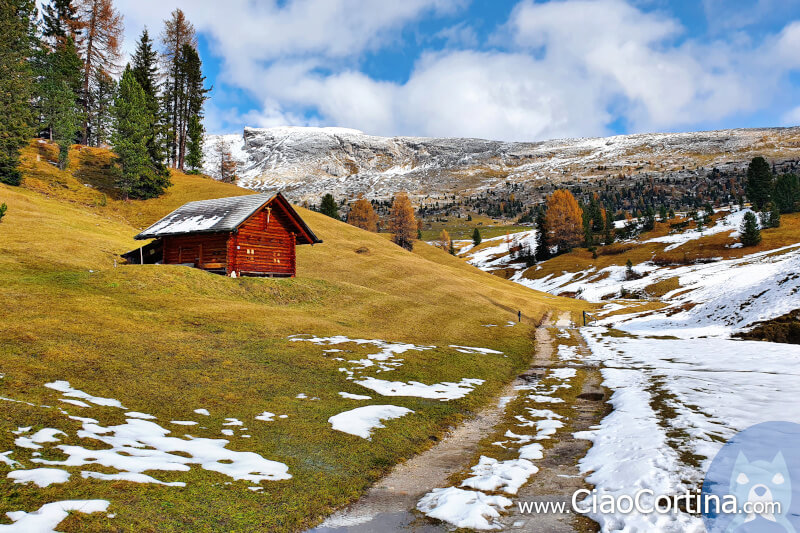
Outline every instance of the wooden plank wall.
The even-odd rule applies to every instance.
[[[196,268],[225,269],[227,264],[227,244],[229,236],[226,232],[225,234],[199,234],[164,237],[164,255],[163,260],[164,264],[194,264]]]
[[[293,228],[286,214],[278,207],[274,207],[270,210],[264,209],[252,216],[240,226],[238,231],[232,238],[228,249],[229,257],[233,258],[232,264],[228,266],[229,271],[234,270],[238,272],[254,272],[284,276],[294,276],[296,271],[295,266],[295,247],[296,237],[289,228]]]

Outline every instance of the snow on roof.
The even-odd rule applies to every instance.
[[[190,202],[182,206],[149,227],[133,238],[140,240],[192,233],[205,233],[232,232],[263,205],[279,197],[284,198],[278,193],[277,195],[265,194],[257,194]],[[285,202],[297,225],[301,227],[308,235],[311,242],[321,242],[306,225],[289,204]]]
[[[228,232],[234,230],[260,207],[271,199],[273,195],[265,194],[257,194],[209,200],[189,202],[155,223],[135,237],[136,240],[197,232]]]

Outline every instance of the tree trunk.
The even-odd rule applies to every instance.
[[[90,106],[89,85],[91,74],[93,47],[93,41],[96,29],[96,24],[97,8],[95,4],[92,10],[92,14],[87,31],[87,45],[85,62],[83,86],[84,100],[84,113],[82,129],[82,144],[88,145],[88,127],[90,118]]]

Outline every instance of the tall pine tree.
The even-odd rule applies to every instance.
[[[769,165],[763,157],[759,156],[753,158],[747,169],[746,194],[755,209],[760,210],[766,207],[771,200],[772,196],[772,173]]]
[[[546,213],[544,210],[540,209],[537,214],[536,221],[536,244],[535,257],[537,261],[545,261],[551,257],[550,246],[548,235],[548,231]]]
[[[32,56],[36,11],[34,0],[1,0],[0,5],[0,71],[0,182],[12,185],[20,185],[22,176],[18,168],[20,150],[29,140],[32,134],[30,104],[33,91],[33,77],[29,60]]]
[[[185,159],[185,166],[189,169],[186,173],[194,174],[198,174],[203,166],[203,155],[204,135],[205,131],[198,115],[192,115],[189,120],[187,153]]]
[[[181,61],[183,47],[187,45],[193,48],[197,47],[197,39],[195,29],[182,10],[175,9],[164,23],[164,28],[160,36],[162,45],[162,59],[164,63],[166,72],[166,90],[164,94],[164,109],[167,127],[166,146],[168,160],[173,167],[177,167],[179,158],[179,128],[181,104],[180,98],[183,91]]]
[[[165,137],[165,132],[162,109],[160,103],[160,89],[158,59],[158,54],[146,28],[141,35],[132,59],[132,70],[135,77],[144,92],[151,121],[149,137],[147,141],[148,151],[152,166],[161,174],[166,174],[167,170],[164,164],[164,160],[166,156],[164,147]]]
[[[130,68],[126,68],[121,79],[115,100],[113,113],[115,130],[112,135],[113,148],[118,157],[118,186],[124,198],[151,198],[160,195],[170,184],[168,178],[157,173],[151,162],[147,147],[147,141],[152,118],[149,114],[145,93],[136,80],[135,76]]]

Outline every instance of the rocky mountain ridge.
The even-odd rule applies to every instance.
[[[462,138],[384,137],[368,135],[356,130],[340,128],[282,127],[261,129],[247,127],[241,135],[207,136],[205,172],[213,176],[217,175],[219,140],[226,142],[238,166],[239,185],[259,191],[281,190],[294,201],[315,201],[328,191],[338,198],[363,194],[369,198],[388,198],[398,191],[405,190],[417,196],[467,196],[508,182],[529,184],[571,182],[603,178],[678,175],[699,169],[741,167],[757,154],[782,161],[800,158],[800,127],[722,130],[705,132],[638,134],[598,138],[565,139],[536,142],[508,142]]]

